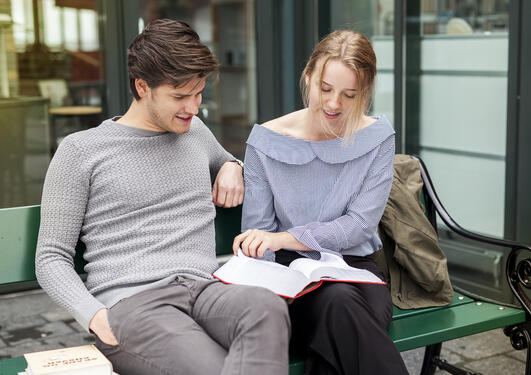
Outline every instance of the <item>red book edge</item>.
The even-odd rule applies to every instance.
[[[293,297],[287,296],[280,294],[274,293],[284,298],[294,299],[302,296],[316,289],[323,284],[324,281],[331,282],[341,282],[354,284],[357,283],[364,284],[385,285],[388,283],[384,282],[380,282],[358,281],[347,280],[327,279],[321,279],[319,282],[315,282],[314,286],[307,289],[304,289],[295,296]],[[213,277],[225,284],[232,285],[243,285],[241,284],[234,284],[223,280],[216,275],[212,274]],[[311,284],[310,282],[307,286]]]

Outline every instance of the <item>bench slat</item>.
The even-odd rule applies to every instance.
[[[406,319],[393,320],[389,328],[389,332],[399,351],[404,351],[483,332],[490,330],[520,323],[525,322],[525,314],[523,310],[482,302],[473,302],[445,309],[441,309],[411,316]]]
[[[400,319],[414,315],[421,314],[431,311],[439,310],[461,305],[473,302],[474,300],[461,294],[454,292],[454,296],[452,302],[448,305],[432,307],[419,309],[414,309],[404,310],[393,306],[393,320]]]
[[[16,375],[20,372],[24,371],[27,365],[25,358],[21,356],[22,357],[9,358],[0,360],[0,375]]]

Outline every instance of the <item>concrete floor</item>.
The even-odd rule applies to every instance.
[[[20,356],[24,353],[93,343],[93,337],[81,328],[68,313],[58,307],[41,290],[23,293],[0,296],[0,359]],[[509,340],[500,329],[443,343],[442,357],[449,362],[474,372],[478,372],[487,375],[523,375],[525,371],[526,352],[513,350]],[[401,353],[411,375],[419,374],[422,363],[424,348]],[[439,369],[436,374],[448,374]]]

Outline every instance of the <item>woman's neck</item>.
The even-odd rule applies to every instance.
[[[301,115],[302,117],[301,125],[305,134],[305,138],[309,140],[319,141],[333,139],[344,136],[344,125],[336,129],[329,127],[317,116],[311,112],[309,108],[306,108]]]

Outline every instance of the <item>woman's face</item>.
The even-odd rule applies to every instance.
[[[319,73],[323,62],[321,58],[317,63],[313,74],[307,78],[306,84],[309,85],[308,107],[315,123],[323,124],[328,127],[336,133],[342,134],[344,123],[353,105],[354,98],[357,93],[358,82],[357,77],[353,70],[340,61],[334,60],[328,60],[320,80]]]

